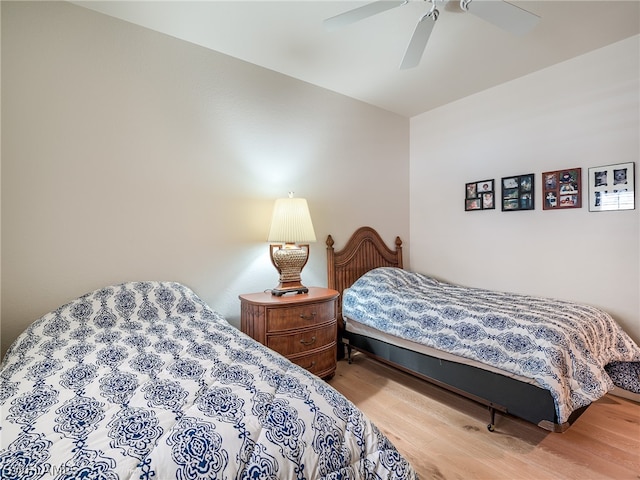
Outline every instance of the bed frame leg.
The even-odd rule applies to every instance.
[[[352,350],[351,345],[347,343],[346,346],[347,352],[347,356],[348,364],[352,364]]]
[[[496,409],[491,406],[489,407],[490,417],[490,422],[487,426],[487,428],[490,432],[494,432],[495,430],[495,415]]]

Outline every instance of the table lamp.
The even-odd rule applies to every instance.
[[[301,283],[301,271],[308,261],[309,247],[308,242],[315,242],[316,238],[306,200],[302,198],[294,198],[291,191],[288,198],[277,199],[274,206],[270,230],[268,237],[268,242],[279,242],[270,244],[270,257],[273,264],[279,273],[279,285],[271,291],[272,295],[279,296],[289,292],[308,293],[308,288]]]

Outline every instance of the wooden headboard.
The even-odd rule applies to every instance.
[[[372,227],[363,226],[355,231],[342,250],[334,251],[334,240],[329,234],[326,241],[327,248],[328,287],[337,291],[342,295],[343,291],[350,286],[361,276],[370,270],[380,267],[394,267],[403,268],[402,253],[402,240],[397,236],[395,240],[395,250],[391,250],[384,242],[376,231]],[[342,328],[342,304],[338,301],[338,325]]]

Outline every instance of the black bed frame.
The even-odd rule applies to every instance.
[[[574,411],[567,422],[559,424],[555,409],[555,403],[549,391],[504,375],[461,363],[441,359],[363,335],[345,331],[342,315],[342,307],[339,301],[338,315],[339,339],[346,347],[350,364],[352,348],[395,367],[488,407],[491,420],[487,427],[492,432],[495,428],[495,413],[499,412],[516,416],[553,432],[563,432],[586,410],[587,406]],[[385,266],[402,268],[402,241],[396,236],[394,251],[388,248],[377,232],[370,227],[361,227],[355,232],[342,250],[335,252],[331,235],[327,238],[328,286],[341,293],[363,274],[374,268]]]

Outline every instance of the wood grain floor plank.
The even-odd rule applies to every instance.
[[[608,480],[640,480],[640,405],[630,400],[608,395],[594,404],[564,433],[552,433],[514,417],[498,414],[496,418],[496,432],[489,432],[486,427],[490,416],[486,407],[357,353],[352,364],[340,360],[335,376],[329,382],[362,410],[389,438],[414,467],[422,479],[535,480],[555,479]]]

